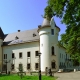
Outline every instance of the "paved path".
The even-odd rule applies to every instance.
[[[56,73],[53,75],[58,77],[57,80],[80,80],[80,71],[76,72],[72,72],[68,73]]]

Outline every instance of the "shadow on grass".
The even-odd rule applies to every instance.
[[[29,77],[31,78],[27,78],[25,79],[30,79],[31,80],[33,78]]]
[[[0,74],[0,77],[10,76],[12,75],[4,74]]]

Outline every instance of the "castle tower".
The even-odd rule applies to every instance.
[[[4,34],[1,28],[0,29],[0,72],[2,69],[2,56],[3,58],[2,53],[2,46],[3,42]]]
[[[57,63],[58,63],[57,57],[54,57],[55,55],[52,57],[51,51],[52,52],[52,50],[51,50],[52,46],[55,46],[56,45],[57,46],[58,43],[58,35],[55,34],[58,33],[58,31],[57,32],[54,31],[56,30],[55,23],[54,23],[53,19],[51,19],[51,21],[48,20],[47,18],[44,18],[42,25],[38,26],[39,29],[38,28],[39,36],[40,36],[40,51],[42,54],[41,54],[41,70],[43,73],[45,70],[46,67],[51,68],[51,62],[54,59],[57,60]],[[58,54],[58,49],[56,49],[57,51],[55,51],[56,54]],[[56,47],[57,48],[57,47]],[[56,56],[57,56],[57,55]],[[57,66],[58,66],[58,65]]]

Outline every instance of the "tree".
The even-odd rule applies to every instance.
[[[54,15],[52,8],[49,6],[48,5],[45,9],[45,12],[44,17],[45,17],[50,20],[51,20],[51,19]]]
[[[66,24],[66,29],[67,27],[66,32],[66,33],[61,35],[61,42],[62,42],[64,47],[66,48],[67,52],[71,54],[71,56],[74,61],[78,61],[80,64],[80,56],[79,58],[80,54],[80,1],[79,0],[73,1],[75,0],[48,0],[48,5],[45,9],[45,12],[44,17],[46,14],[47,18],[49,18],[50,20],[51,17],[56,16],[62,19],[62,21],[61,22]]]

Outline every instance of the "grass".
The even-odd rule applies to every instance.
[[[14,75],[0,75],[0,80],[35,80],[39,80],[38,77],[39,76],[23,76],[23,78],[21,79],[20,76]],[[56,80],[56,78],[55,77],[43,76],[42,75],[42,80]]]

